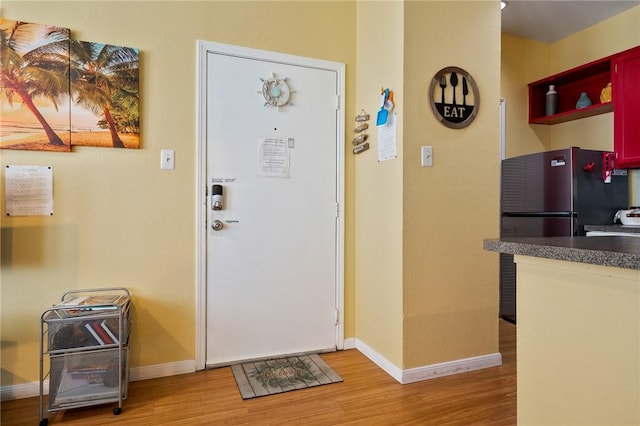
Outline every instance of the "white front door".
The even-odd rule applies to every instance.
[[[339,207],[342,195],[342,147],[339,102],[342,75],[334,69],[314,65],[312,60],[215,44],[206,56],[206,183],[208,194],[206,201],[206,366],[230,364],[236,361],[296,353],[336,349],[339,323],[337,292],[341,286],[342,244]],[[222,190],[221,209],[215,210],[212,194]],[[280,106],[269,105],[262,88],[274,103],[284,103],[289,88],[289,102]],[[216,222],[222,229],[213,229]]]

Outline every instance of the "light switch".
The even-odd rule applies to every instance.
[[[429,167],[433,166],[433,150],[432,146],[422,146],[421,149],[421,163],[422,167]]]
[[[172,170],[175,168],[174,165],[174,150],[167,149],[163,149],[162,151],[161,149],[161,169]]]

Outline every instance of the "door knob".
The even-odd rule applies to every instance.
[[[219,220],[214,220],[211,225],[211,227],[214,231],[218,231],[222,230],[223,226],[223,222]]]

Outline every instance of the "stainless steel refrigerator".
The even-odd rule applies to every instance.
[[[605,152],[573,148],[537,153],[503,160],[501,172],[501,205],[500,238],[520,237],[583,236],[585,225],[612,224],[616,211],[628,207],[628,184],[626,170],[614,170],[604,156]],[[500,316],[511,322],[516,323],[516,266],[513,262],[513,255],[500,254]],[[604,183],[603,166],[611,174],[610,183]]]

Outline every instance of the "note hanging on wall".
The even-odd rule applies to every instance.
[[[24,166],[6,165],[5,170],[5,194],[6,216],[24,216],[53,215],[53,201],[52,166]]]
[[[380,162],[397,158],[396,124],[396,114],[394,113],[388,117],[386,124],[378,127],[378,160]]]

